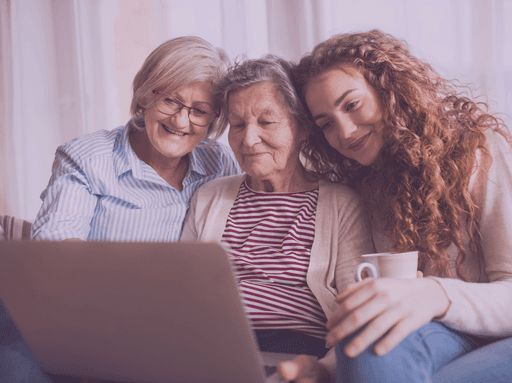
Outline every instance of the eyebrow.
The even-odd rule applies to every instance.
[[[209,102],[205,101],[193,101],[191,105],[198,104],[205,104],[209,106],[213,111],[213,107]],[[178,99],[181,103],[183,99],[183,98],[180,94],[176,92],[175,95],[170,95],[166,93],[164,93],[172,98]]]
[[[348,95],[352,92],[356,90],[355,87],[354,89],[350,89],[346,91],[335,101],[333,106],[336,108],[341,104],[346,97]],[[315,121],[319,119],[323,118],[327,116],[327,114],[323,113],[322,113],[315,116],[313,116],[313,120]]]

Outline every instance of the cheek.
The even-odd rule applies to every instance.
[[[366,107],[361,108],[358,112],[354,117],[353,122],[359,125],[373,125],[378,124],[381,120],[381,113],[373,108],[369,106],[364,106]]]
[[[239,162],[240,160],[240,143],[239,134],[230,130],[228,132],[228,143],[236,157]]]

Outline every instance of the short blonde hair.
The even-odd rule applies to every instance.
[[[153,106],[154,102],[153,90],[170,93],[180,89],[193,82],[209,82],[213,84],[217,79],[219,74],[229,63],[228,57],[222,49],[214,47],[202,38],[194,36],[184,36],[167,41],[159,46],[149,55],[133,80],[133,95],[130,109],[131,119],[129,123],[131,127],[138,129],[144,129],[144,111]],[[216,139],[222,135],[228,124],[228,120],[222,105],[213,106],[219,110],[219,116],[209,125],[208,135]]]

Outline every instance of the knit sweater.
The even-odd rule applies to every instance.
[[[479,154],[475,170],[470,180],[469,191],[477,206],[478,216],[478,227],[481,237],[478,253],[470,251],[468,238],[462,230],[467,256],[462,270],[471,282],[465,282],[456,276],[455,262],[458,252],[453,243],[447,250],[450,258],[452,278],[435,278],[444,289],[451,303],[447,312],[439,321],[452,328],[473,335],[491,337],[504,337],[512,335],[512,148],[500,134],[490,131],[487,137],[489,150],[493,160]],[[391,245],[388,237],[374,229],[372,233],[377,252],[391,252]],[[430,275],[430,270],[426,270],[424,276]]]

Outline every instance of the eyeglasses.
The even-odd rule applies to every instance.
[[[208,126],[212,121],[220,115],[216,112],[205,108],[191,107],[187,106],[180,101],[163,92],[153,90],[155,97],[155,104],[157,109],[162,113],[168,115],[174,115],[180,112],[183,108],[187,108],[189,120],[192,124],[199,126]]]

